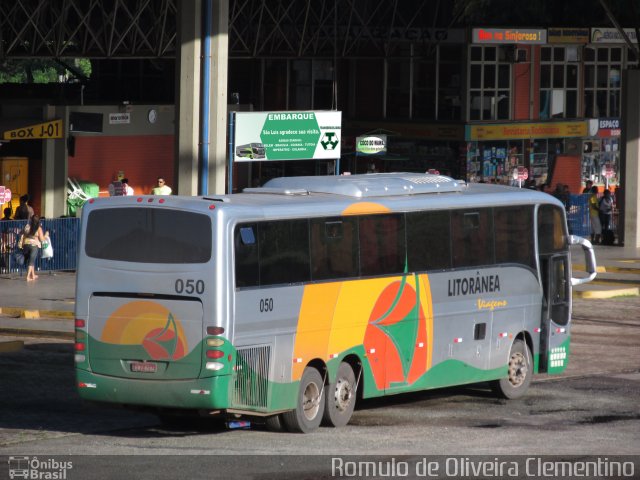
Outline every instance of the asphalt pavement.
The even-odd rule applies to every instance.
[[[0,335],[37,334],[72,338],[74,329],[73,320],[74,316],[76,276],[74,272],[40,272],[38,278],[32,282],[27,282],[25,274],[20,275],[16,273],[0,275]],[[574,296],[587,299],[609,298],[627,295],[640,295],[640,249],[612,246],[595,246],[596,260],[598,267],[598,274],[594,281],[574,288]],[[580,276],[584,270],[584,256],[579,247],[572,247],[572,264],[575,276]],[[2,342],[0,338],[0,352]]]

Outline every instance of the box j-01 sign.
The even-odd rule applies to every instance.
[[[13,130],[5,131],[3,137],[4,140],[28,140],[51,139],[63,138],[63,129],[62,120],[54,120],[49,122],[25,127]]]

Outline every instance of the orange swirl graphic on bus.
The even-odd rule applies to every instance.
[[[102,332],[101,341],[108,343],[122,345],[141,345],[152,360],[177,360],[183,357],[188,350],[185,334],[180,322],[168,309],[159,303],[148,301],[133,301],[118,308],[109,317]]]
[[[413,383],[426,371],[427,345],[425,318],[423,311],[418,302],[415,289],[405,281],[396,281],[387,286],[378,298],[370,315],[363,342],[378,390],[396,385]]]

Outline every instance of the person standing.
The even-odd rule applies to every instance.
[[[40,217],[37,215],[33,215],[23,230],[23,249],[25,249],[28,256],[27,281],[33,281],[39,277],[35,274],[35,262],[37,258],[39,250],[42,246],[42,243],[48,235],[48,232],[44,235],[40,222]]]
[[[592,186],[590,191],[590,195],[588,200],[590,221],[591,227],[591,241],[594,245],[600,243],[600,241],[602,230],[599,215],[598,188],[597,186]]]
[[[153,187],[151,194],[154,195],[171,195],[172,193],[172,188],[167,185],[166,184],[165,179],[162,177],[158,177],[157,181],[157,185],[154,189]]]
[[[34,214],[34,209],[27,203],[31,200],[28,194],[25,194],[20,197],[20,205],[16,209],[14,217],[15,220],[28,220],[32,218]]]
[[[599,213],[601,225],[603,232],[610,229],[611,219],[613,211],[613,201],[610,190],[607,188],[605,188],[603,197],[599,200]]]
[[[133,188],[129,185],[129,179],[124,177],[121,181],[122,185],[122,194],[125,196],[133,196],[134,192]]]

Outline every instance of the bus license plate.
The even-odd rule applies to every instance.
[[[157,373],[157,364],[148,362],[131,362],[130,367],[132,372],[147,373]]]

